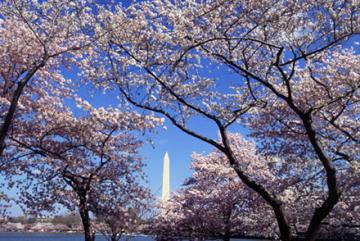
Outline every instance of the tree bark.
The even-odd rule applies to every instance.
[[[112,234],[111,237],[111,241],[118,241],[117,236],[116,234]]]
[[[239,168],[235,166],[234,169],[239,177],[242,181],[244,183],[249,187],[259,194],[272,208],[274,212],[278,225],[280,232],[280,237],[282,241],[292,241],[293,239],[291,233],[291,228],[289,223],[282,206],[282,202],[275,197],[271,196],[264,188],[264,187],[257,183],[249,179]]]
[[[95,235],[96,234],[92,233],[91,224],[90,220],[89,211],[86,206],[86,198],[87,197],[84,196],[80,197],[80,204],[79,211],[82,221],[84,231],[85,241],[94,241],[95,239]]]
[[[229,235],[225,235],[223,238],[223,241],[230,241],[230,236]]]
[[[314,150],[322,164],[326,173],[328,191],[328,195],[327,197],[320,207],[316,208],[306,232],[306,241],[314,241],[320,228],[322,222],[331,211],[340,199],[341,193],[338,186],[336,175],[336,170],[332,163],[329,159],[325,154],[321,146],[316,137],[316,133],[313,128],[311,123],[311,119],[310,115],[305,115],[301,117],[309,139],[314,149]]]
[[[112,234],[111,237],[111,241],[119,241],[121,239],[122,235],[118,233],[114,233],[116,234]]]
[[[224,213],[225,221],[225,230],[223,238],[224,241],[230,241],[231,225],[231,219],[233,206],[233,202],[229,202],[227,208],[227,212]]]
[[[15,114],[17,108],[18,102],[23,92],[24,88],[29,81],[37,71],[39,69],[45,65],[45,61],[43,61],[43,62],[32,69],[28,72],[22,80],[18,82],[17,87],[12,97],[9,109],[8,110],[5,117],[4,122],[1,127],[0,134],[0,157],[1,157],[5,148],[5,140],[7,136]]]
[[[231,165],[243,183],[260,195],[272,208],[274,212],[278,225],[280,232],[280,237],[282,241],[292,241],[293,239],[291,232],[291,228],[282,206],[282,202],[272,195],[260,184],[252,180],[246,175],[245,175],[241,169],[238,165],[236,158],[232,151],[225,129],[219,127],[222,140],[224,147],[223,153],[226,155]]]
[[[258,81],[280,98],[287,102],[288,106],[301,118],[309,140],[325,170],[327,179],[328,192],[328,196],[319,208],[316,209],[312,217],[306,233],[306,241],[315,241],[317,233],[320,228],[321,221],[329,214],[338,201],[341,195],[337,182],[336,175],[336,170],[333,166],[332,162],[326,155],[320,143],[317,139],[315,130],[313,128],[312,123],[311,112],[306,113],[304,112],[294,104],[291,93],[291,87],[289,83],[290,77],[283,75],[283,81],[287,84],[288,96],[286,96],[278,91],[276,89],[273,85],[250,72],[221,55],[215,55],[221,58],[225,63],[246,74]],[[285,235],[288,231],[281,229],[288,229],[290,232],[290,227],[287,222],[285,224],[282,219],[282,210],[270,204],[273,208],[277,217],[282,240],[288,240],[283,238],[283,231]],[[283,63],[282,66],[290,64],[306,56],[302,56],[297,59],[295,59],[290,62]],[[321,51],[333,45],[333,43],[321,49]],[[276,62],[275,66],[280,67]],[[313,54],[320,51],[316,50]],[[278,53],[281,54],[282,50]]]

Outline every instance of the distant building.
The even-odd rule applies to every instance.
[[[162,193],[162,205],[165,206],[170,198],[170,161],[168,153],[166,151],[163,161],[163,174]]]

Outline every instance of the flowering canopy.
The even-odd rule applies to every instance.
[[[205,240],[211,237],[217,237],[227,241],[231,237],[238,237],[245,236],[278,238],[279,232],[276,226],[275,219],[271,213],[271,209],[266,202],[257,196],[255,192],[244,185],[226,161],[226,156],[218,150],[214,151],[207,155],[194,154],[192,164],[193,174],[191,178],[185,182],[184,187],[174,193],[170,202],[164,209],[163,214],[156,219],[153,232],[159,240],[182,240],[186,238],[201,238]],[[293,228],[293,235],[298,236],[305,232],[310,218],[315,207],[321,203],[326,191],[322,182],[323,178],[318,166],[308,166],[302,165],[297,167],[289,160],[283,160],[277,157],[266,157],[256,154],[255,145],[237,134],[231,134],[231,143],[234,147],[237,159],[249,175],[279,197],[284,204],[284,208],[289,215],[289,222]],[[356,211],[360,206],[355,197],[359,190],[358,184],[349,182],[340,202],[324,221],[321,231],[322,237],[333,237],[337,235],[354,234],[359,231],[359,224]],[[342,174],[355,178],[354,173],[346,172]]]
[[[340,199],[343,188],[341,184],[347,177],[339,174],[342,167],[358,172],[359,128],[357,119],[359,95],[358,53],[353,50],[354,38],[360,31],[360,16],[357,1],[242,1],[187,1],[175,2],[158,0],[135,4],[126,9],[117,8],[113,11],[103,11],[100,19],[102,26],[108,33],[108,42],[98,44],[107,53],[105,59],[95,60],[102,68],[110,70],[96,79],[104,86],[117,86],[124,97],[136,106],[165,115],[176,126],[185,132],[212,145],[225,154],[239,177],[246,185],[258,193],[272,208],[278,224],[282,240],[292,240],[292,228],[289,223],[289,216],[283,206],[282,200],[245,171],[237,160],[234,148],[230,144],[227,129],[231,126],[240,126],[248,128],[253,136],[259,138],[259,146],[265,154],[275,153],[286,159],[300,155],[304,158],[293,158],[295,165],[307,165],[317,160],[327,186],[327,195],[309,218],[306,234],[307,240],[314,240],[322,222]],[[187,124],[195,117],[200,117],[216,126],[221,136],[220,143]],[[220,74],[211,73],[217,67]]]
[[[130,153],[134,151],[136,143],[123,141],[120,136],[127,138],[131,130],[152,127],[154,119],[150,116],[145,119],[150,126],[136,122],[137,114],[94,108],[79,100],[89,115],[82,118],[75,117],[63,106],[62,97],[75,95],[60,71],[62,67],[76,65],[80,68],[83,79],[106,90],[118,88],[121,97],[137,107],[166,116],[176,126],[186,133],[211,145],[224,155],[227,163],[246,187],[255,192],[271,207],[277,222],[281,240],[292,241],[296,230],[292,225],[296,215],[305,226],[306,240],[313,241],[321,228],[323,222],[346,196],[350,187],[358,188],[359,162],[359,53],[354,49],[356,37],[360,31],[360,17],[358,1],[342,0],[338,1],[316,0],[295,1],[281,0],[251,1],[247,0],[233,1],[216,0],[202,1],[189,0],[181,1],[158,0],[135,3],[126,8],[121,6],[90,8],[86,1],[3,1],[0,5],[0,51],[1,121],[0,150],[2,155],[8,141],[10,146],[1,157],[4,163],[28,157],[32,165],[43,165],[41,169],[46,173],[48,166],[54,172],[61,170],[88,173],[103,159],[122,159],[124,153],[115,153],[114,148],[129,148]],[[245,127],[256,142],[256,148],[247,146],[272,161],[274,170],[278,171],[274,178],[272,173],[264,170],[255,173],[247,167],[247,161],[237,154],[244,142],[233,144],[229,128],[240,129]],[[204,134],[189,124],[194,118],[215,126],[221,139],[215,139],[208,133]],[[302,192],[313,202],[300,202],[291,194]],[[32,151],[17,157],[17,149]],[[279,189],[272,189],[277,185],[284,186]],[[67,167],[67,162],[76,163]],[[315,205],[304,205],[300,208],[299,203]]]
[[[36,96],[43,92],[69,95],[69,92],[61,92],[61,88],[69,84],[69,80],[64,77],[64,68],[70,69],[87,56],[86,52],[89,48],[89,43],[98,36],[91,34],[90,27],[94,22],[92,11],[86,1],[60,1],[56,0],[44,1],[1,1],[0,6],[0,83],[1,93],[0,97],[1,109],[0,121],[1,125],[0,140],[0,154],[2,154],[5,147],[6,138],[12,126],[13,119],[23,115],[22,111],[18,110],[18,106],[28,108],[29,102],[36,101]]]

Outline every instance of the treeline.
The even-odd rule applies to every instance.
[[[81,217],[77,214],[68,213],[68,214],[61,215],[57,215],[53,217],[45,218],[40,218],[28,216],[8,217],[7,222],[19,223],[24,224],[33,224],[39,222],[46,222],[54,224],[54,225],[61,224],[65,225],[70,228],[74,228],[80,226],[81,224]]]

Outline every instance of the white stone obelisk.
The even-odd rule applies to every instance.
[[[163,174],[162,193],[162,203],[164,207],[170,198],[170,162],[168,153],[166,151],[163,161]]]

